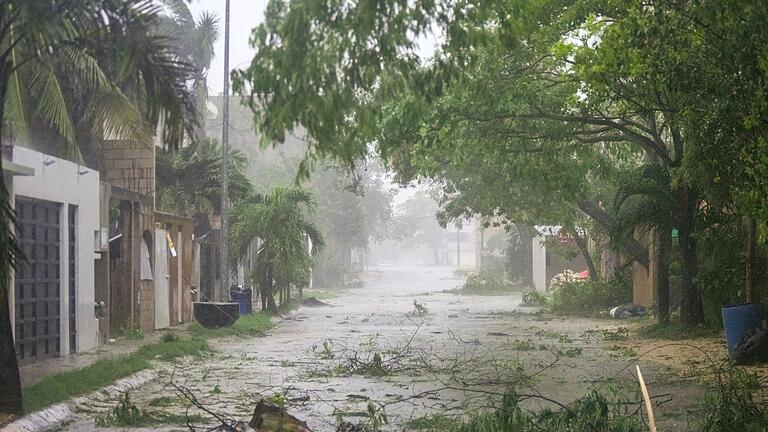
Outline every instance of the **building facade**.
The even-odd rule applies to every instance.
[[[12,204],[18,214],[17,238],[26,257],[13,277],[10,302],[17,353],[22,362],[68,354],[93,348],[98,344],[98,322],[95,317],[94,304],[94,262],[99,256],[101,233],[99,218],[99,192],[100,174],[96,171],[74,163],[22,147],[10,149],[10,162],[16,167],[7,174],[6,180],[10,189]]]

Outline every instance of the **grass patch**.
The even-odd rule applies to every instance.
[[[450,416],[437,414],[439,415],[433,415],[414,418],[407,423],[407,430],[434,431],[441,431],[439,432],[450,430],[456,423],[456,419]]]
[[[144,334],[138,327],[134,326],[128,326],[130,327],[120,329],[122,334],[127,340],[140,340],[144,338]]]
[[[171,330],[163,333],[160,340],[163,342],[174,342],[180,340],[180,337],[175,331]]]
[[[101,359],[86,367],[71,371],[53,374],[34,384],[23,388],[23,398],[25,412],[33,412],[68,399],[90,393],[111,384],[120,379],[151,367],[151,360],[173,361],[178,358],[192,355],[198,356],[210,349],[206,340],[218,337],[238,335],[259,335],[273,326],[269,315],[263,312],[251,315],[241,316],[232,327],[215,329],[206,329],[196,322],[191,323],[189,327],[190,339],[183,339],[175,332],[169,331],[164,334],[159,342],[142,345],[137,351],[129,354]],[[149,415],[144,421],[151,417],[153,421],[165,424],[176,424],[172,414],[152,412],[148,413],[139,413],[140,417]],[[132,330],[124,333],[137,336],[141,332]]]
[[[192,322],[187,329],[193,337],[203,339],[232,336],[247,336],[260,335],[274,326],[271,320],[271,316],[265,312],[259,312],[254,314],[241,316],[232,326],[212,329],[207,329],[196,322]]]
[[[338,291],[315,289],[310,290],[306,288],[303,292],[303,298],[309,298],[314,297],[320,300],[329,300],[338,297]]]
[[[38,382],[23,389],[23,399],[25,411],[32,412],[73,397],[89,393],[111,384],[117,380],[151,367],[150,360],[156,359],[171,361],[177,358],[189,355],[199,355],[210,348],[204,340],[193,339],[170,342],[161,342],[144,345],[135,352],[131,354],[101,359],[86,367],[77,370],[51,375]]]
[[[447,429],[453,432],[528,431],[551,432],[577,432],[588,431],[611,432],[642,432],[647,430],[640,417],[630,411],[635,408],[628,405],[629,397],[611,399],[599,393],[592,391],[569,405],[559,409],[545,409],[535,412],[520,408],[518,397],[512,392],[505,396],[499,404],[493,408],[474,413],[463,423]]]
[[[206,341],[197,338],[192,339],[178,340],[170,342],[164,342],[148,344],[142,346],[132,355],[147,359],[157,359],[165,361],[172,361],[178,358],[191,355],[199,356],[204,352],[210,349]]]
[[[120,397],[117,404],[110,413],[105,416],[96,418],[96,425],[100,427],[108,427],[113,426],[124,427],[128,426],[133,427],[149,427],[162,424],[171,425],[186,425],[189,423],[199,423],[205,420],[202,416],[196,415],[184,415],[157,410],[141,410],[131,401],[129,392],[125,392]]]
[[[698,326],[694,328],[688,328],[676,323],[665,325],[654,323],[641,327],[637,332],[638,337],[646,339],[685,340],[704,338],[717,337],[722,336],[722,329],[714,326]]]
[[[148,405],[152,407],[160,407],[169,406],[173,404],[175,399],[173,397],[167,396],[159,396],[161,397],[154,398],[149,401]]]

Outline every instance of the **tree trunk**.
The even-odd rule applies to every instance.
[[[746,302],[752,302],[757,300],[755,282],[754,278],[756,241],[757,232],[756,221],[753,217],[746,217],[746,241],[745,274],[745,292]]]
[[[681,323],[686,327],[693,327],[704,322],[702,300],[696,279],[698,272],[698,265],[696,253],[695,227],[696,193],[688,187],[682,187],[677,190],[679,202],[678,226],[681,255]]]
[[[266,288],[266,284],[263,286],[265,287],[260,290],[260,294],[262,311],[266,311],[267,309],[267,303]]]
[[[586,262],[588,268],[590,280],[597,281],[599,276],[588,248],[587,240],[580,235],[577,231],[577,227],[573,227],[571,230],[578,248]]]
[[[278,308],[275,302],[274,293],[273,265],[271,260],[268,265],[267,274],[267,283],[266,287],[267,307],[268,311],[272,313],[278,313]]]
[[[21,414],[22,410],[22,397],[20,377],[15,349],[10,312],[10,283],[11,273],[18,251],[13,230],[15,218],[10,202],[10,195],[5,184],[4,171],[0,160],[0,412]],[[8,80],[7,73],[7,65],[2,65],[3,69],[6,69],[0,78],[0,154],[4,149],[4,132],[2,127],[4,123],[4,104]]]
[[[669,323],[670,294],[669,277],[669,253],[671,245],[671,230],[669,227],[659,228],[657,235],[658,240],[657,247],[657,260],[656,267],[657,271],[656,275],[657,279],[657,295],[658,319],[660,324],[665,325]]]

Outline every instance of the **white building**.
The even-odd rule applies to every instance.
[[[13,147],[11,156],[4,151],[3,164],[12,204],[17,212],[19,226],[17,237],[27,260],[21,264],[12,281],[10,296],[11,316],[16,342],[17,355],[22,362],[68,354],[93,348],[97,345],[98,326],[94,309],[94,260],[98,258],[102,240],[99,217],[100,207],[100,177],[97,171],[74,163],[22,147]]]

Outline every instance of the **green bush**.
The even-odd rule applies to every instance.
[[[721,311],[722,306],[745,301],[745,265],[743,237],[737,224],[722,223],[710,226],[697,233],[697,256],[699,269],[696,279],[702,293],[704,304],[705,321],[722,328]],[[760,275],[765,272],[758,264],[753,274]]]
[[[144,338],[144,335],[141,329],[136,326],[130,326],[122,328],[122,334],[126,339],[131,340],[140,340]]]
[[[764,401],[755,396],[762,388],[762,384],[756,374],[739,368],[727,368],[717,372],[716,391],[705,394],[702,411],[706,414],[699,421],[695,430],[702,432],[736,431],[751,432],[758,432],[765,431],[768,424],[768,410]]]
[[[175,331],[171,330],[170,331],[166,331],[161,337],[161,342],[167,343],[176,342],[180,340],[179,336]]]
[[[502,271],[496,271],[484,270],[477,273],[471,273],[467,275],[464,285],[458,292],[462,294],[473,295],[502,295],[507,294],[513,291],[513,286],[509,282],[505,280],[504,275]]]
[[[632,298],[631,285],[627,279],[617,278],[610,281],[596,281],[586,280],[563,283],[552,291],[549,306],[551,312],[564,315],[595,316],[615,306],[631,302]]]
[[[548,305],[548,300],[545,295],[540,293],[534,289],[529,289],[523,293],[521,305],[523,306],[538,307],[542,307]]]
[[[608,387],[602,392],[593,390],[574,402],[555,408],[548,408],[538,411],[530,411],[519,406],[520,397],[513,391],[509,391],[504,398],[489,409],[474,413],[463,423],[442,430],[457,432],[637,432],[649,430],[644,421],[645,413],[637,408],[643,403],[638,391],[631,388]],[[687,428],[676,429],[700,432],[717,432],[726,431],[763,432],[768,421],[768,410],[760,393],[762,385],[756,373],[737,368],[727,367],[723,369],[715,367],[715,385],[705,396],[700,408],[702,415],[692,416]],[[432,425],[427,423],[425,429]]]

